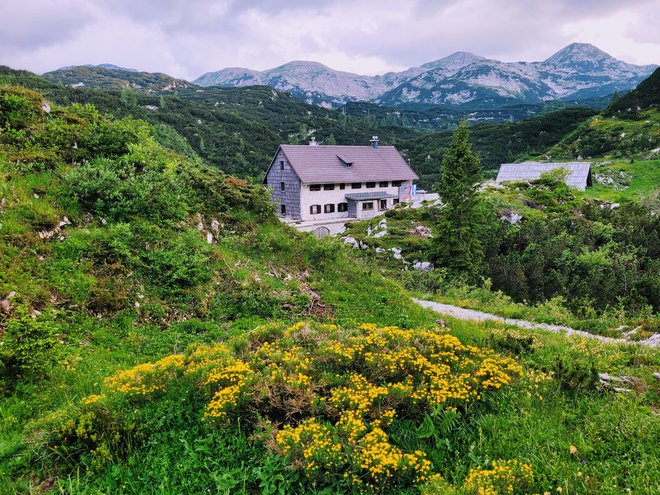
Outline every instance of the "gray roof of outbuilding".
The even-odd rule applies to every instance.
[[[303,183],[345,183],[393,180],[415,180],[419,178],[394,146],[380,146],[376,148],[371,146],[299,145],[280,145],[282,150],[296,173]]]
[[[534,162],[525,162],[516,164],[502,164],[497,177],[496,182],[515,181],[527,181],[539,179],[542,173],[562,168],[566,169],[568,173],[566,180],[567,185],[582,190],[588,185],[590,185],[589,177],[591,166],[591,162],[574,162],[556,163]]]

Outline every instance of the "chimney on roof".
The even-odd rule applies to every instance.
[[[317,143],[314,136],[312,136],[310,141],[309,142],[309,146],[318,146],[318,141]]]
[[[378,136],[372,136],[372,139],[370,140],[370,144],[374,149],[378,149],[379,145],[379,140]]]

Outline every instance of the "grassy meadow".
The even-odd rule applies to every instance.
[[[659,492],[659,381],[652,377],[660,364],[659,352],[637,345],[618,346],[495,325],[449,321],[446,327],[435,322],[439,316],[412,303],[411,293],[436,292],[442,287],[437,275],[396,270],[392,260],[373,250],[357,251],[335,239],[318,239],[285,227],[275,219],[264,190],[159,145],[154,127],[132,118],[108,119],[90,105],[56,106],[44,112],[42,95],[22,87],[0,87],[0,454],[0,493],[132,494],[225,493],[302,494],[367,493],[434,494],[651,494]],[[623,392],[602,387],[597,373],[630,377]],[[407,246],[406,255],[426,249],[422,238]],[[615,239],[616,218],[601,234]],[[653,229],[642,222],[637,230],[639,236]]]

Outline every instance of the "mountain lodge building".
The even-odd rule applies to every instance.
[[[411,201],[416,192],[413,183],[418,177],[394,146],[379,146],[378,137],[373,136],[370,146],[354,146],[320,145],[313,140],[307,145],[280,145],[267,171],[263,183],[271,187],[271,200],[275,203],[278,216],[289,220],[302,221],[329,220],[345,218],[367,219],[377,216],[400,202]]]

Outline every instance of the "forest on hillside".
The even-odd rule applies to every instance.
[[[162,92],[147,92],[132,88],[114,89],[75,88],[52,82],[28,72],[2,68],[0,72],[0,82],[23,85],[42,91],[47,97],[60,104],[93,104],[102,112],[118,117],[131,116],[145,120],[156,126],[161,144],[189,155],[191,150],[208,164],[231,174],[256,181],[260,181],[280,143],[306,143],[313,137],[321,144],[365,145],[373,135],[378,135],[383,143],[397,146],[420,177],[420,187],[430,189],[439,181],[442,158],[451,138],[452,131],[463,117],[452,112],[444,119],[449,130],[438,132],[415,125],[407,127],[401,121],[386,118],[391,110],[375,109],[343,111],[329,110],[306,104],[290,95],[265,87],[237,88],[179,88]],[[598,111],[590,108],[553,108],[549,104],[546,113],[526,120],[496,124],[478,122],[472,126],[471,144],[480,155],[484,168],[494,170],[499,164],[540,156],[590,119],[598,115]],[[591,135],[581,134],[582,150],[564,149],[553,156],[574,159],[578,156],[599,156],[621,145],[597,131]],[[638,118],[627,131],[635,132],[640,123]],[[613,142],[613,146],[603,147],[603,142]]]

